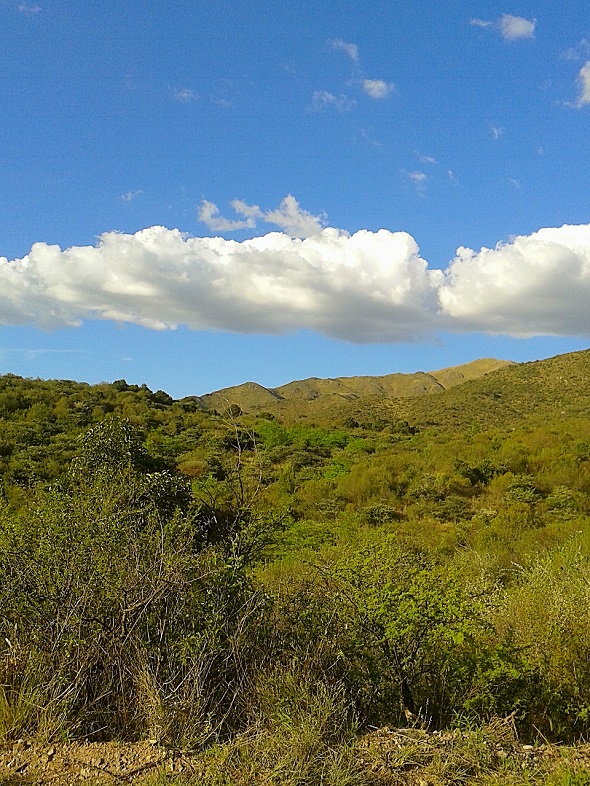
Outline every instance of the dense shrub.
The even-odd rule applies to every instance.
[[[188,485],[179,475],[145,470],[145,458],[128,426],[111,420],[87,435],[81,455],[63,486],[40,491],[15,515],[5,506],[0,515],[0,626],[3,639],[0,720],[4,736],[28,732],[135,737],[149,735],[168,740],[200,739],[238,725],[245,682],[259,660],[260,617],[264,608],[264,596],[250,586],[242,564],[218,545],[209,543],[209,522],[192,509]]]

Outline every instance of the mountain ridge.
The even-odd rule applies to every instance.
[[[492,358],[481,358],[470,362],[430,372],[396,373],[384,375],[365,375],[328,378],[311,377],[301,380],[297,380],[272,388],[267,388],[253,381],[221,389],[199,397],[204,406],[211,409],[223,410],[233,405],[239,406],[242,411],[255,413],[268,408],[280,407],[291,402],[308,402],[332,396],[349,401],[353,401],[371,396],[390,398],[401,398],[426,396],[449,389],[470,380],[477,379],[496,370],[516,364],[512,361]]]

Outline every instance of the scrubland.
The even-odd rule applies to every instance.
[[[117,770],[116,779],[195,784],[553,784],[559,786],[590,783],[586,742],[590,729],[590,396],[586,391],[587,352],[524,366],[512,366],[419,399],[360,398],[289,404],[288,411],[205,410],[197,399],[172,400],[167,394],[120,382],[97,386],[0,377],[0,708],[1,776],[7,784],[50,778],[51,762],[85,746],[137,745],[159,753],[155,765]],[[88,783],[115,764],[105,752],[76,776]]]

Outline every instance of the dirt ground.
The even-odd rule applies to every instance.
[[[488,736],[458,731],[428,732],[415,729],[380,729],[360,737],[357,744],[358,762],[372,777],[371,781],[386,786],[409,784],[417,786],[481,782],[482,775],[495,776],[495,783],[520,784],[544,784],[548,775],[566,767],[573,772],[584,773],[584,778],[559,780],[560,783],[590,784],[590,744],[569,747],[541,744],[535,746],[522,744],[511,734],[509,726],[501,726]],[[188,780],[197,784],[204,765],[202,756],[168,749],[153,742],[129,743],[94,743],[82,742],[65,745],[42,745],[21,740],[0,749],[0,786],[104,786],[108,784],[133,784],[137,786],[160,775],[160,782]]]
[[[171,774],[192,773],[197,759],[174,752],[148,742],[140,743],[75,743],[68,745],[39,745],[18,741],[10,747],[0,750],[0,786],[35,784],[51,784],[55,786],[82,784],[89,786],[118,783],[132,783],[137,784],[161,771]]]

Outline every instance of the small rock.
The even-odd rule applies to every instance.
[[[44,764],[51,762],[54,757],[57,749],[53,746],[46,750],[46,751],[41,757],[41,762]]]

